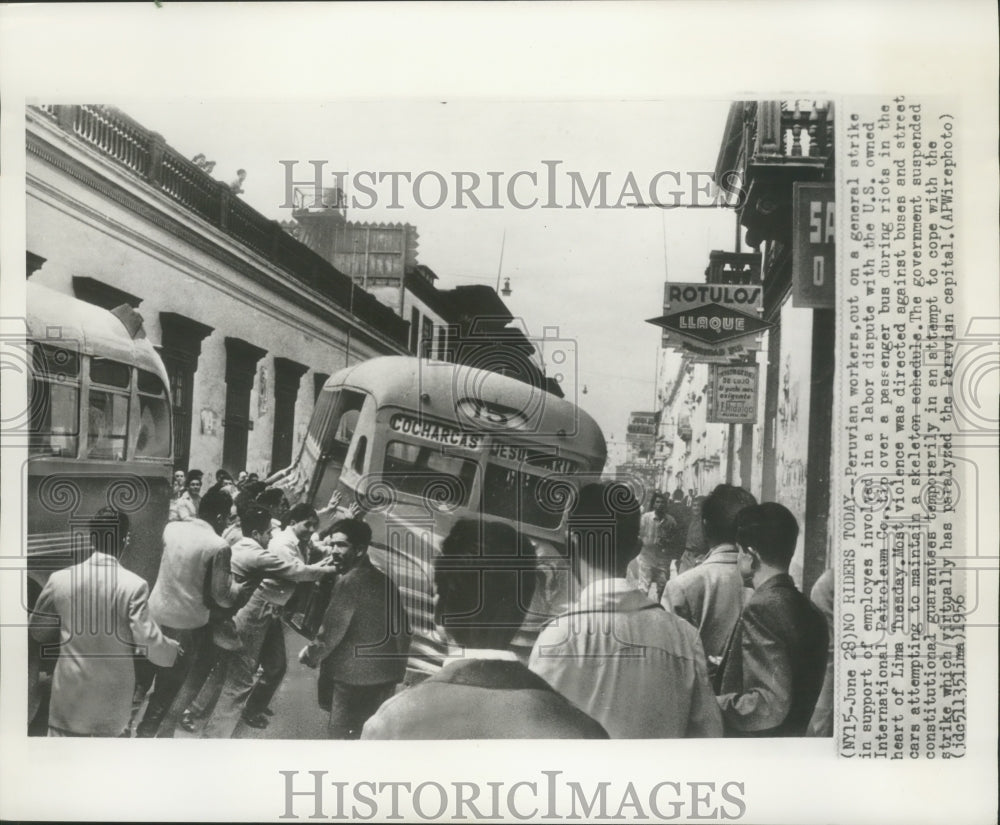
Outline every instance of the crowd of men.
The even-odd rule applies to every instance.
[[[208,738],[232,737],[240,721],[253,727],[267,727],[273,699],[286,671],[285,627],[299,583],[316,582],[323,595],[314,638],[299,652],[299,662],[317,670],[317,701],[329,714],[327,736],[340,739],[556,738],[654,738],[830,735],[832,731],[831,575],[824,575],[813,591],[825,614],[798,590],[788,572],[800,529],[793,515],[779,503],[758,504],[746,489],[721,484],[700,502],[655,495],[646,514],[627,487],[615,483],[587,484],[574,496],[566,521],[566,562],[572,587],[568,607],[542,628],[527,658],[512,643],[525,622],[540,577],[532,542],[509,524],[460,518],[443,540],[433,568],[435,622],[451,646],[445,665],[425,680],[405,680],[410,622],[397,586],[368,558],[371,530],[356,505],[344,511],[336,495],[320,513],[304,503],[290,508],[281,490],[253,477],[218,472],[215,485],[202,494],[200,473],[178,477],[154,589],[116,561],[130,539],[126,514],[104,509],[90,524],[91,555],[49,578],[31,618],[30,632],[36,643],[59,643],[48,716],[49,734],[60,736],[171,736],[171,706],[181,728]],[[74,624],[73,612],[81,604],[97,606],[114,634]],[[337,511],[330,526],[317,533],[321,516]]]

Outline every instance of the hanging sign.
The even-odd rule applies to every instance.
[[[793,189],[792,251],[793,271],[793,285],[792,298],[793,306],[807,308],[833,308],[835,299],[835,206],[834,185],[830,183],[794,183]]]
[[[758,403],[758,366],[754,364],[742,365],[724,365],[712,364],[709,369],[709,379],[707,395],[707,410],[706,421],[710,423],[756,423]]]
[[[648,322],[663,327],[669,331],[704,344],[718,345],[728,341],[750,335],[755,335],[771,327],[771,323],[720,304],[711,303],[696,308],[674,312],[656,319],[649,319]]]

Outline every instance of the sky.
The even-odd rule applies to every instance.
[[[419,233],[418,260],[438,274],[441,289],[470,283],[496,285],[503,247],[502,277],[510,279],[512,294],[504,300],[534,339],[547,332],[559,341],[544,348],[567,352],[563,391],[596,419],[608,439],[612,460],[622,460],[629,411],[653,409],[660,331],[644,320],[662,314],[663,280],[702,281],[710,249],[734,250],[736,217],[731,210],[715,208],[633,208],[632,179],[645,202],[656,196],[661,203],[709,203],[709,195],[693,193],[714,169],[730,101],[678,99],[652,101],[344,100],[280,102],[159,101],[109,100],[190,158],[201,152],[217,163],[214,176],[228,182],[239,168],[247,169],[243,200],[271,219],[290,219],[285,203],[286,161],[294,161],[294,181],[314,179],[313,161],[323,161],[324,184],[334,186],[337,172],[347,173],[348,219],[411,223]],[[607,172],[605,205],[624,208],[598,208],[598,193],[588,207],[570,175],[575,172],[588,191]],[[474,193],[484,208],[457,193],[456,172],[468,187],[479,176]],[[410,182],[400,175],[394,209],[391,173],[409,173]],[[351,186],[357,180],[375,190],[373,196]],[[380,183],[365,172],[385,175]]]

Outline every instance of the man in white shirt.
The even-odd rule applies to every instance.
[[[722,718],[708,681],[705,656],[696,630],[626,583],[625,571],[639,544],[639,505],[628,488],[620,484],[593,484],[583,487],[569,517],[568,546],[571,572],[579,585],[579,597],[569,611],[553,621],[538,635],[528,666],[570,700],[603,725],[612,738],[670,738],[722,736]]]

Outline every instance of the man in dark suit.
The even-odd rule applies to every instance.
[[[745,583],[755,589],[729,640],[714,684],[727,736],[804,736],[818,697],[825,673],[828,635],[825,617],[795,586],[788,572],[799,530],[795,517],[783,506],[772,502],[745,508],[736,517],[737,564]]]
[[[320,704],[330,709],[328,736],[334,739],[358,739],[365,722],[393,692],[404,677],[410,640],[408,622],[398,589],[393,582],[373,566],[368,556],[371,528],[362,521],[348,518],[337,521],[329,528],[328,538],[334,564],[340,574],[333,587],[328,608],[314,640],[300,652],[299,660],[310,667],[320,666],[319,682]]]

